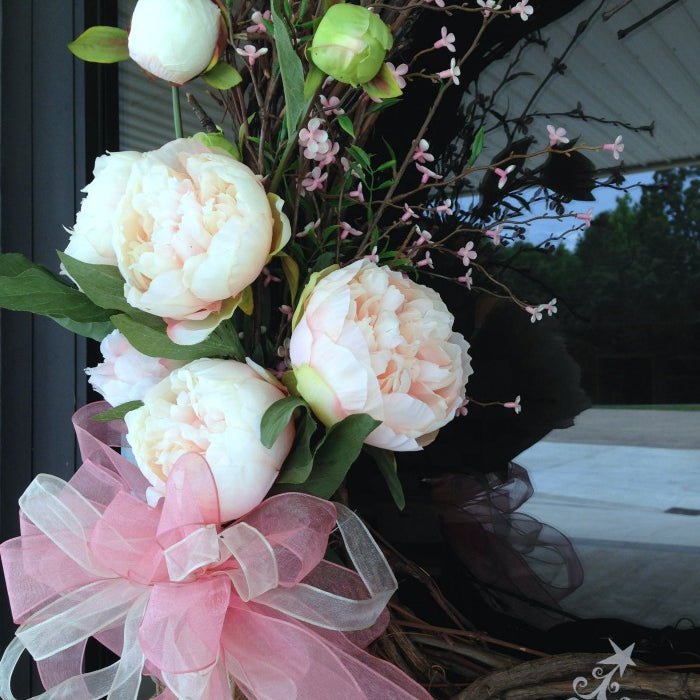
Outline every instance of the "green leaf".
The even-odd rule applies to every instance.
[[[313,456],[310,443],[318,425],[308,410],[301,417],[297,427],[295,443],[277,480],[278,484],[302,484],[307,481],[312,471],[313,463]]]
[[[220,90],[227,90],[236,86],[242,81],[242,76],[235,68],[224,61],[220,60],[208,71],[200,76],[211,86]]]
[[[471,167],[476,161],[478,157],[483,150],[484,144],[484,130],[483,125],[477,132],[471,147],[470,157],[468,162],[468,166]]]
[[[281,263],[285,277],[289,285],[292,302],[296,299],[298,291],[300,276],[300,272],[299,267],[294,259],[290,256],[282,252],[278,257]]]
[[[354,158],[362,167],[365,172],[371,171],[371,163],[370,156],[362,148],[352,145],[347,150],[351,152]]]
[[[285,115],[288,136],[289,140],[295,140],[298,127],[308,107],[308,103],[304,98],[304,76],[302,64],[294,49],[285,23],[279,12],[279,0],[272,0],[271,11],[275,33],[275,39],[286,104]]]
[[[68,49],[78,58],[87,62],[102,63],[113,63],[129,59],[126,30],[109,26],[93,26],[86,30],[72,42],[68,44]]]
[[[125,415],[130,411],[134,410],[144,405],[143,401],[136,400],[121,404],[108,410],[95,415],[91,419],[96,421],[105,422],[113,420],[123,420]]]
[[[396,98],[402,95],[402,91],[386,63],[385,63],[370,82],[362,84],[363,89],[371,98],[378,99],[382,99]]]
[[[390,168],[396,168],[396,161],[394,160],[389,160],[382,164],[376,169],[375,173],[377,173],[381,172]]]
[[[235,159],[239,161],[242,159],[238,147],[227,139],[221,130],[214,133],[199,132],[193,135],[193,138],[204,144],[206,146],[212,148],[218,148],[223,150],[228,153]]]
[[[18,254],[0,255],[0,308],[16,311],[23,311],[48,316],[67,329],[93,339],[100,340],[111,330],[110,313],[96,305],[78,290],[60,280],[48,268],[34,263]]]
[[[65,269],[87,297],[95,304],[104,309],[120,310],[128,313],[133,310],[124,297],[124,279],[116,266],[91,264],[76,259],[59,250],[58,255]]]
[[[148,317],[137,320],[125,314],[116,314],[110,318],[114,325],[129,341],[133,347],[144,354],[155,357],[178,360],[189,361],[205,357],[232,357],[233,353],[232,348],[223,343],[213,335],[200,343],[193,345],[179,345],[171,341],[167,336],[165,322],[155,317]]]
[[[365,445],[364,450],[373,458],[386,482],[392,497],[399,510],[403,510],[405,506],[405,498],[402,486],[397,473],[396,457],[392,451],[382,449],[369,445]]]
[[[324,438],[315,451],[311,476],[296,489],[323,498],[330,498],[342,483],[349,469],[359,455],[365,439],[381,422],[366,414],[354,414],[347,417],[329,428]]]
[[[294,410],[301,406],[306,405],[303,399],[293,396],[288,396],[277,401],[268,407],[261,420],[261,441],[264,447],[270,449],[292,419]]]
[[[352,120],[345,115],[339,115],[337,120],[340,127],[354,139],[355,135]]]

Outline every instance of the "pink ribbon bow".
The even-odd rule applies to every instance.
[[[36,660],[47,691],[41,699],[136,700],[143,672],[157,676],[167,686],[160,699],[231,700],[233,681],[247,697],[259,700],[326,700],[332,687],[334,696],[352,699],[430,698],[425,690],[392,665],[371,656],[361,648],[382,632],[386,624],[385,606],[396,588],[395,579],[383,555],[361,521],[346,507],[296,492],[271,497],[245,517],[224,528],[220,526],[215,486],[207,462],[195,454],[182,456],[170,474],[165,498],[153,509],[143,498],[148,484],[139,470],[106,445],[119,443],[120,433],[111,426],[89,420],[108,406],[103,403],[86,406],[73,416],[84,462],[69,483],[48,475],[38,475],[20,499],[22,535],[1,545],[0,549],[13,615],[20,627],[0,662],[0,698],[14,700],[10,687],[12,672],[25,647]],[[84,647],[91,636],[120,655],[120,661],[96,672],[82,674]],[[357,572],[323,560],[330,534],[336,526]]]

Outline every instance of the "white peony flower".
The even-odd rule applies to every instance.
[[[215,55],[221,29],[221,14],[216,4],[210,0],[138,0],[132,16],[128,39],[129,56],[148,73],[176,85],[182,85],[206,70]]]
[[[367,413],[383,423],[365,440],[369,444],[396,451],[419,450],[434,439],[439,428],[452,420],[465,399],[465,384],[471,372],[468,344],[461,335],[452,331],[453,317],[435,291],[410,280],[400,273],[362,259],[311,282],[301,298],[303,312],[291,336],[289,355],[299,391],[325,425],[332,425],[350,414]]]
[[[125,419],[128,430],[127,438],[138,466],[154,487],[148,497],[152,502],[165,493],[165,483],[175,462],[184,454],[195,453],[206,459],[217,487],[222,521],[230,521],[244,515],[261,502],[274,481],[291,447],[294,437],[293,423],[287,426],[271,449],[264,448],[260,440],[260,424],[263,414],[270,405],[285,396],[282,391],[264,379],[248,365],[231,360],[200,359],[172,372],[143,396],[144,406],[128,413]]]

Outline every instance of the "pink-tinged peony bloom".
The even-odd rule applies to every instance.
[[[468,241],[465,246],[457,251],[457,255],[462,258],[463,264],[468,267],[470,265],[471,261],[477,259],[477,253],[474,249],[474,241]]]
[[[105,400],[114,407],[129,402],[142,400],[146,391],[166,377],[170,372],[186,363],[147,356],[136,350],[118,330],[114,330],[101,341],[100,348],[104,361],[96,366],[85,370],[93,389],[103,396]]]
[[[117,265],[125,282],[124,291],[126,300],[131,306],[166,319],[169,337],[176,343],[190,344],[202,341],[221,321],[230,317],[237,306],[239,294],[259,276],[273,245],[273,231],[279,229],[285,239],[290,235],[288,219],[281,212],[282,201],[272,195],[268,196],[255,174],[246,166],[222,151],[208,148],[195,139],[179,139],[148,153],[124,153],[101,156],[96,163],[94,181],[84,189],[87,193],[65,253],[84,262]]]
[[[477,4],[483,8],[483,13],[484,17],[488,18],[491,14],[492,11],[496,11],[501,9],[501,5],[495,0],[477,0]]]
[[[290,359],[299,391],[322,422],[329,426],[351,414],[367,413],[383,423],[368,436],[367,444],[395,451],[417,450],[433,441],[438,430],[452,419],[465,397],[464,386],[471,372],[468,344],[461,335],[452,331],[453,317],[435,291],[412,281],[400,273],[361,259],[344,268],[316,275],[302,297],[301,315],[293,331],[290,344]]]
[[[252,34],[258,33],[261,34],[267,33],[267,29],[263,21],[263,19],[271,21],[271,10],[266,10],[263,14],[259,11],[254,11],[251,16],[251,21],[254,23],[246,29],[247,33]]]
[[[420,163],[433,162],[434,160],[434,156],[428,152],[429,146],[429,142],[424,139],[420,139],[412,155],[413,160]]]
[[[222,18],[217,5],[209,0],[138,0],[132,15],[128,39],[129,55],[135,62],[150,74],[177,85],[185,84],[207,69],[215,56],[222,28]]]
[[[400,89],[406,88],[406,81],[404,77],[408,72],[409,68],[407,64],[403,63],[398,66],[394,66],[394,64],[390,62],[386,62],[386,65],[397,84]]]
[[[454,53],[456,49],[454,45],[455,37],[454,33],[448,33],[447,28],[443,26],[441,29],[441,38],[434,43],[434,49],[447,48],[450,52]]]
[[[507,402],[503,404],[504,408],[512,409],[517,414],[521,413],[522,408],[520,403],[521,399],[520,395],[518,395],[513,402]]]
[[[523,21],[527,21],[534,12],[534,8],[529,5],[529,0],[520,0],[516,5],[511,8],[511,14],[519,14]]]
[[[265,47],[258,49],[253,45],[248,44],[240,48],[236,48],[235,52],[247,59],[250,66],[253,66],[258,58],[268,53],[268,49]]]
[[[616,160],[619,160],[621,154],[624,150],[624,145],[622,142],[622,135],[618,135],[613,143],[607,143],[602,146],[604,150],[612,152],[613,156]]]
[[[263,447],[260,437],[260,419],[271,404],[284,397],[284,393],[248,365],[231,360],[199,359],[177,369],[146,393],[143,406],[126,414],[127,438],[138,466],[152,485],[150,500],[155,501],[165,493],[165,485],[171,470],[178,458],[187,453],[194,453],[206,458],[217,487],[222,521],[229,521],[243,516],[261,502],[275,479],[291,447],[294,437],[293,423],[288,424],[271,449]]]
[[[320,167],[314,167],[310,173],[302,181],[302,185],[307,191],[312,192],[317,189],[321,189],[324,187],[324,183],[328,176],[327,172],[322,172]]]
[[[577,213],[576,218],[585,222],[585,225],[587,228],[590,227],[592,218],[593,210],[591,207],[587,212],[583,213]]]
[[[504,187],[507,182],[509,174],[515,169],[515,165],[511,164],[504,169],[498,167],[494,168],[494,172],[499,179],[498,182],[498,188],[501,189]]]
[[[547,125],[548,136],[549,140],[549,146],[552,147],[556,146],[558,144],[567,144],[571,141],[566,135],[566,130],[562,127],[558,127],[556,128],[552,125]]]
[[[461,72],[460,68],[456,64],[456,59],[452,57],[449,68],[439,72],[437,75],[442,79],[451,79],[455,85],[459,85],[459,76]]]

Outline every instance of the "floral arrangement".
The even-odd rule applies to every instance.
[[[268,9],[214,0],[138,0],[128,29],[92,26],[69,46],[77,57],[97,63],[133,59],[149,77],[172,85],[176,139],[151,152],[113,152],[99,157],[61,259],[61,277],[13,253],[0,257],[1,307],[47,315],[69,330],[98,341],[105,361],[87,371],[90,383],[106,400],[84,407],[73,417],[84,463],[68,483],[42,474],[20,500],[22,536],[2,545],[3,566],[18,632],[0,664],[0,697],[11,698],[11,673],[24,648],[36,659],[49,698],[136,698],[143,673],[158,679],[160,698],[316,698],[376,698],[428,698],[431,694],[406,672],[365,650],[388,626],[387,604],[398,584],[382,550],[343,497],[345,477],[361,453],[374,461],[398,509],[405,503],[395,453],[423,450],[453,418],[462,419],[479,399],[467,391],[472,370],[469,347],[446,303],[427,281],[449,282],[466,295],[474,285],[510,300],[532,323],[556,313],[556,301],[518,300],[477,261],[518,234],[520,226],[495,203],[526,188],[528,159],[586,161],[581,150],[609,150],[617,160],[624,149],[620,139],[594,147],[569,141],[563,128],[550,125],[540,146],[521,145],[482,163],[487,136],[483,124],[470,132],[467,167],[457,171],[431,152],[426,136],[438,102],[460,85],[461,70],[490,23],[527,21],[535,11],[528,1],[466,3],[455,8],[476,18],[480,29],[466,48],[447,25],[407,62],[401,62],[412,19],[424,3],[365,5],[273,1]],[[409,151],[397,152],[374,133],[384,114],[400,113],[403,93],[422,80],[435,87]],[[197,105],[205,131],[184,137],[177,91],[200,77],[219,93],[212,107]],[[477,225],[445,191],[480,178],[484,201]],[[93,636],[121,658],[104,670],[82,673],[84,643]],[[431,73],[419,66],[422,54],[438,55],[445,67]],[[520,414],[520,395],[492,402]],[[591,213],[556,213],[588,226]],[[216,107],[225,115],[219,128],[207,116]]]

